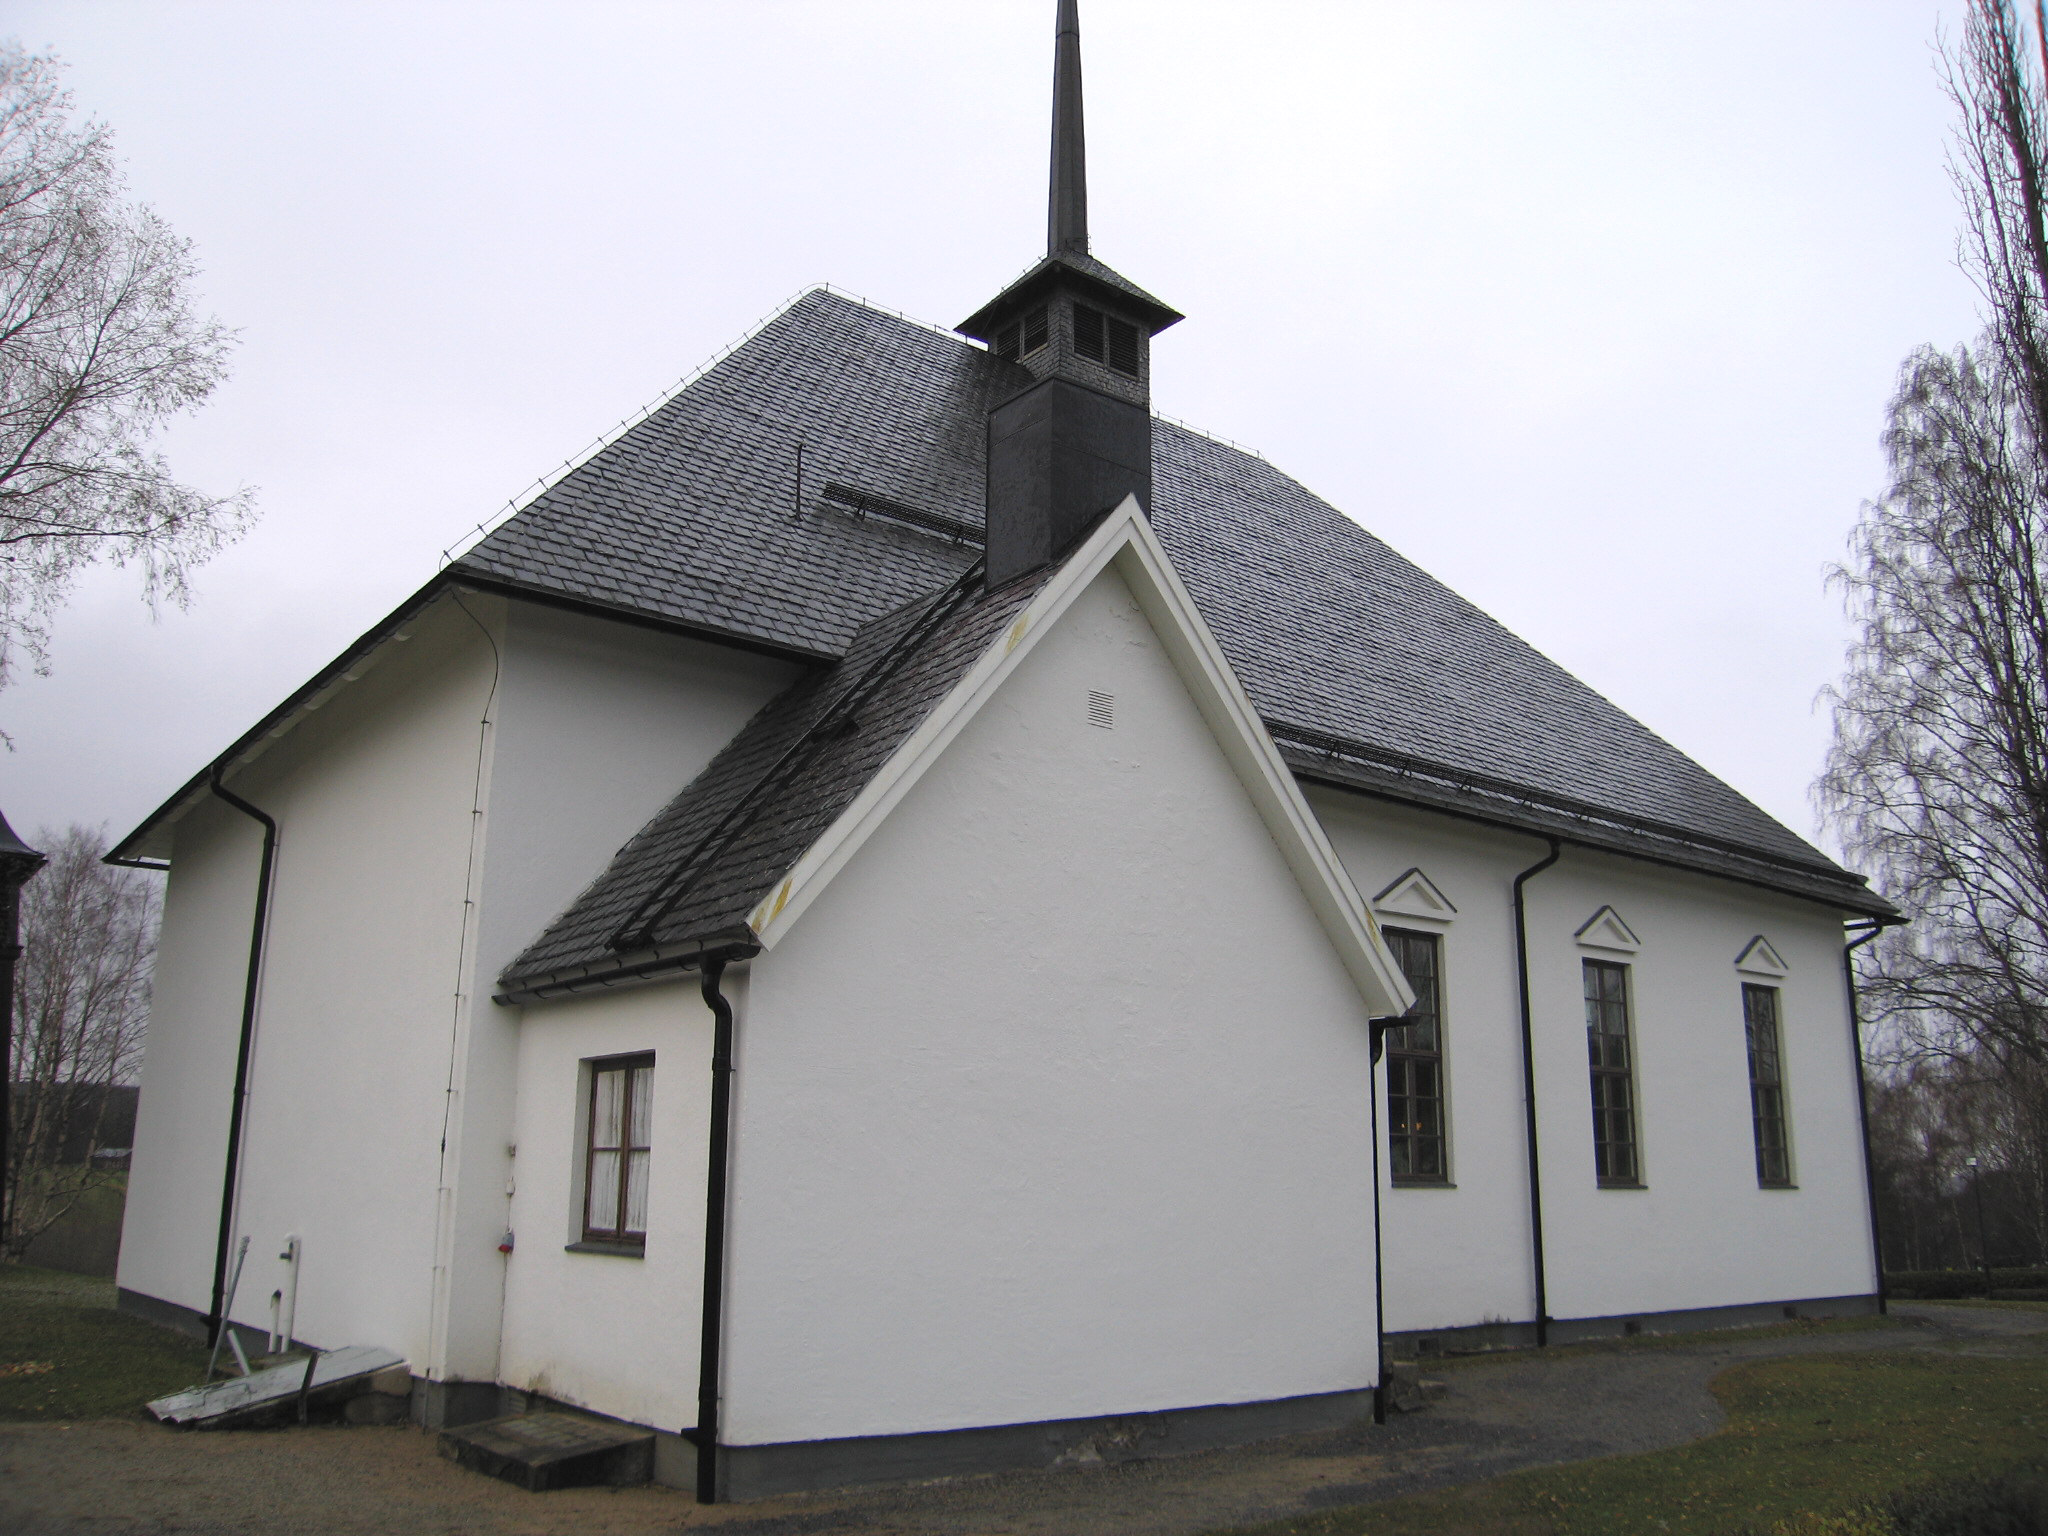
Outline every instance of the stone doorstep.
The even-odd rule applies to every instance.
[[[438,1440],[439,1453],[465,1467],[537,1492],[577,1486],[642,1484],[652,1480],[656,1437],[648,1430],[565,1412],[546,1410],[502,1417],[443,1431]]]

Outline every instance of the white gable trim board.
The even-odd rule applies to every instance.
[[[1324,831],[1133,497],[1125,498],[960,681],[748,918],[763,951],[773,948],[1099,573],[1113,567],[1130,586],[1283,854],[1374,1014],[1403,1013],[1415,999]]]

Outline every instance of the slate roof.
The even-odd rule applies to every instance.
[[[566,476],[456,562],[441,578],[633,616],[819,663],[817,674],[746,731],[707,772],[738,776],[836,689],[853,686],[868,648],[965,574],[980,556],[986,410],[1031,378],[979,346],[819,289],[801,297],[646,420]],[[1893,909],[1797,835],[1262,458],[1166,421],[1155,420],[1153,526],[1281,749],[1300,776],[1757,883],[1877,916]],[[663,859],[681,859],[716,788],[700,780],[619,855],[619,864],[514,967],[570,961],[657,885]],[[699,924],[741,918],[781,872],[761,868],[720,893],[708,888],[681,907]],[[200,775],[124,841],[117,854],[129,853],[204,786]],[[269,718],[216,762],[222,768],[264,737]],[[865,759],[833,757],[850,773]]]
[[[541,495],[455,563],[457,573],[687,624],[711,634],[823,660],[841,656],[862,624],[952,580],[979,552],[885,518],[858,515],[824,494],[827,486],[853,489],[977,530],[982,524],[983,423],[989,405],[1030,377],[976,348],[823,291],[800,299],[666,405]],[[803,446],[803,515],[798,515],[797,451]]]
[[[1796,834],[1263,459],[1166,421],[1155,421],[1155,529],[1269,728],[1300,775],[1744,879],[1878,914],[1889,906]],[[553,488],[457,564],[457,570],[623,606],[803,654],[849,658],[862,628],[954,580],[977,555],[967,531],[981,524],[985,411],[1029,376],[978,347],[821,289],[803,296],[651,419]],[[787,698],[743,736],[757,747],[805,707]],[[742,918],[783,870],[732,896],[720,918]],[[701,782],[663,816],[672,839],[708,790]],[[527,974],[566,937],[559,926],[514,967]],[[657,863],[653,826],[620,859]],[[793,448],[805,444],[805,501],[797,513]],[[841,666],[799,687],[844,686]]]

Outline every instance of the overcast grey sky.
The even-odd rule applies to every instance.
[[[1155,347],[1156,407],[1258,450],[1803,832],[1828,728],[1814,696],[1838,671],[1847,629],[1823,579],[1864,499],[1882,490],[1881,414],[1903,355],[1974,332],[1974,297],[1953,263],[1955,211],[1942,163],[1950,119],[1932,67],[1936,27],[1958,7],[1925,0],[1084,0],[1092,226],[1097,254],[1189,315]],[[205,488],[259,487],[262,520],[248,540],[200,572],[195,606],[150,619],[127,572],[97,573],[58,620],[52,672],[0,692],[0,808],[22,829],[80,819],[120,833],[435,569],[441,550],[805,287],[820,280],[941,325],[961,319],[1042,251],[1053,0],[822,0],[294,5],[11,0],[0,27],[64,55],[80,106],[113,124],[136,191],[198,245],[208,304],[244,337],[232,383],[164,440],[176,471]]]

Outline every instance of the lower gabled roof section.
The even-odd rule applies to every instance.
[[[1094,578],[1112,566],[1132,591],[1373,1013],[1400,1014],[1413,996],[1295,780],[1134,499],[1128,498],[1062,563],[988,592],[977,592],[974,574],[864,630],[843,664],[796,686],[772,704],[614,860],[613,865],[506,971],[499,1002],[528,1002],[685,969],[706,953],[769,950],[788,932]]]

